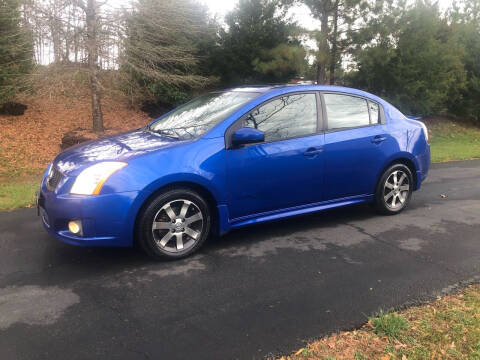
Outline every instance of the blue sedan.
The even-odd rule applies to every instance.
[[[153,258],[182,258],[198,250],[209,236],[252,224],[358,203],[372,203],[381,214],[397,214],[407,207],[413,191],[418,189],[427,175],[430,164],[430,152],[427,129],[423,123],[408,118],[390,104],[374,95],[359,90],[333,86],[306,85],[242,87],[203,95],[173,110],[140,129],[80,144],[59,154],[45,172],[38,201],[38,205],[44,226],[51,235],[66,243],[85,246],[132,246],[136,241]]]

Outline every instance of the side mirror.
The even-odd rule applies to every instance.
[[[233,133],[232,140],[232,144],[235,146],[263,142],[265,138],[264,134],[262,131],[252,128],[248,127],[244,127],[237,130]]]

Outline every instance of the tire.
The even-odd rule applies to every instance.
[[[392,215],[397,214],[404,210],[408,206],[413,190],[413,178],[411,170],[405,164],[394,164],[384,171],[377,185],[374,206],[377,212],[386,215]]]
[[[146,254],[155,260],[170,260],[183,258],[192,254],[198,250],[209,236],[212,224],[210,209],[206,201],[197,193],[189,189],[178,188],[166,191],[151,201],[140,214],[136,230],[136,239]]]

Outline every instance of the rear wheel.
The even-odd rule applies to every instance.
[[[409,168],[403,164],[395,164],[387,169],[383,174],[377,186],[375,200],[375,207],[378,212],[389,215],[397,214],[406,208],[410,200],[413,189],[413,177]]]
[[[198,250],[205,241],[209,235],[211,227],[211,217],[208,205],[204,199],[197,193],[188,189],[172,189],[160,195],[151,202],[142,213],[139,219],[137,230],[137,238],[144,251],[150,256],[155,259],[175,259],[182,258],[191,254]]]

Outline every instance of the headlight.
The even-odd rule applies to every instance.
[[[71,194],[86,195],[94,195],[99,194],[102,187],[106,180],[115,172],[127,165],[127,163],[121,162],[100,162],[85,169],[78,175],[70,191]]]
[[[53,166],[53,162],[51,162],[47,168],[45,172],[45,176],[47,177],[51,174]]]
[[[47,180],[51,175],[53,168],[53,162],[51,162],[44,173],[44,175],[42,181]]]

